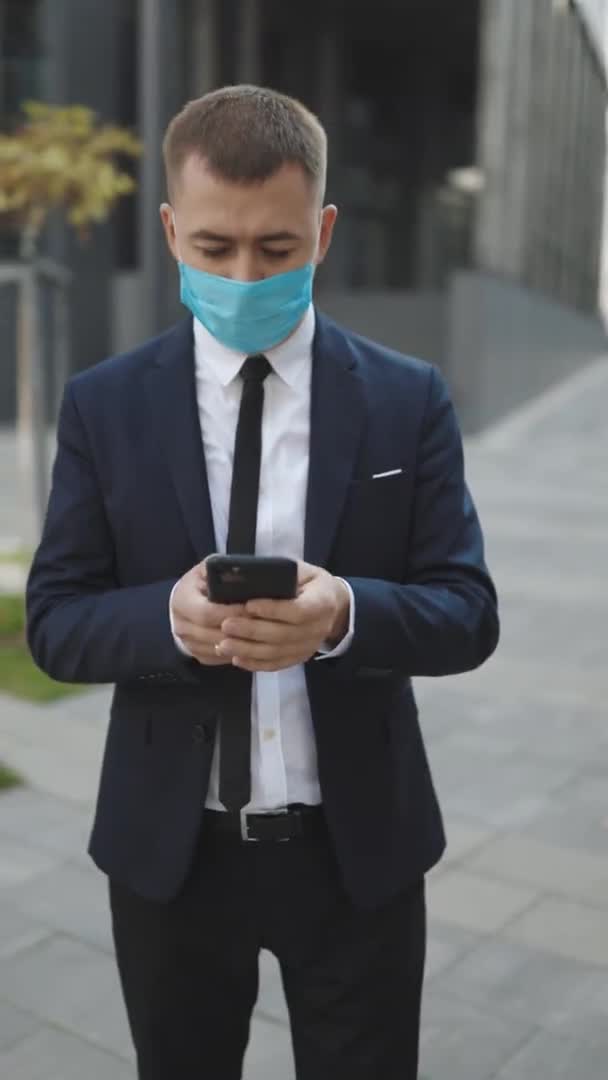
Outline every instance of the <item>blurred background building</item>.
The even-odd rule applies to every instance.
[[[451,382],[464,427],[474,432],[606,348],[603,325],[598,314],[606,152],[606,90],[601,2],[556,0],[374,0],[125,0],[0,0],[0,112],[8,124],[24,98],[91,105],[105,119],[136,128],[147,146],[139,171],[139,191],[81,248],[59,223],[47,230],[47,251],[72,269],[69,370],[79,370],[162,330],[181,315],[175,271],[165,252],[157,209],[165,194],[159,147],[167,121],[187,100],[225,83],[257,82],[297,95],[319,115],[330,135],[329,197],[342,211],[331,255],[318,277],[318,305],[356,330],[441,365]],[[9,349],[0,372],[0,422],[13,416],[14,376]],[[0,297],[0,315],[10,343],[10,296]]]

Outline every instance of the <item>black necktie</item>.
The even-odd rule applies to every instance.
[[[244,383],[236,432],[226,551],[230,554],[255,554],[256,530],[262,439],[262,418],[264,398],[264,380],[272,369],[266,357],[261,354],[246,359],[240,373]],[[235,669],[232,674],[230,693],[225,705],[223,722],[221,728],[219,798],[228,811],[238,811],[249,802],[251,795],[250,761],[251,757],[251,700],[252,678],[250,673]]]

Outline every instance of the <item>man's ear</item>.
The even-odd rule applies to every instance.
[[[163,226],[168,247],[175,260],[179,262],[178,246],[176,234],[174,213],[172,208],[167,202],[160,205],[160,215]]]
[[[318,247],[315,263],[317,266],[322,263],[326,256],[330,246],[338,213],[337,206],[330,204],[323,208],[321,214],[321,223]]]

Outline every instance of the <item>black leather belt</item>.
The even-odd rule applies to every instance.
[[[294,805],[283,811],[268,813],[237,813],[204,809],[204,827],[214,832],[232,836],[245,842],[280,842],[318,833],[324,822],[324,815],[321,806]]]

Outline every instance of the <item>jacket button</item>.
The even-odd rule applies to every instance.
[[[195,744],[200,745],[204,743],[208,744],[213,741],[214,733],[213,725],[210,723],[196,723],[193,728],[192,737]]]

